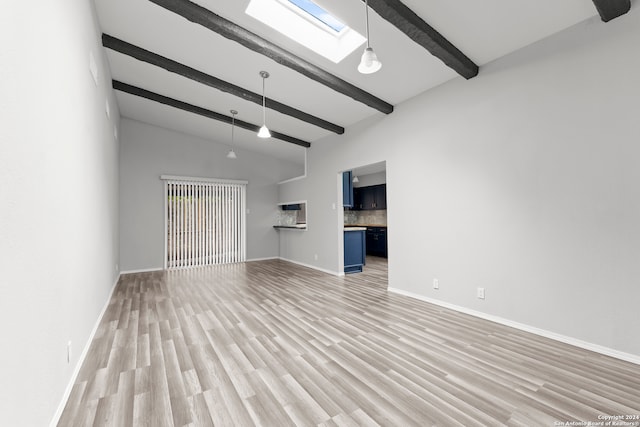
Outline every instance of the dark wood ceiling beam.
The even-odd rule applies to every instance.
[[[193,22],[201,25],[217,33],[226,38],[239,43],[251,50],[268,57],[278,63],[294,70],[313,80],[357,101],[386,114],[393,112],[393,105],[392,105],[322,69],[284,49],[199,5],[188,0],[148,0]]]
[[[601,17],[602,21],[607,22],[622,15],[627,13],[630,9],[631,5],[629,0],[592,0],[597,10]]]
[[[176,108],[212,119],[231,124],[232,117],[228,116],[172,98],[115,80],[113,80],[112,85],[114,89],[160,103]],[[271,130],[272,137],[307,148],[311,146],[309,142]],[[235,119],[235,126],[258,133],[260,126],[247,122],[241,120]]]
[[[103,46],[141,61],[163,68],[168,71],[182,76],[211,87],[231,94],[262,106],[262,95],[248,90],[187,66],[114,37],[103,33],[102,38]],[[269,98],[266,98],[266,107],[308,123],[338,134],[343,134],[346,129],[342,127]]]
[[[440,59],[448,66],[462,76],[467,79],[474,77],[478,74],[479,69],[477,65],[437,31],[410,9],[398,0],[368,0],[368,4],[376,13],[399,29],[415,42],[426,49],[434,56]]]

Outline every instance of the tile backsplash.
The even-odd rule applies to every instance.
[[[374,210],[356,211],[344,210],[344,224],[349,225],[357,224],[368,225],[387,225],[387,210]]]
[[[300,203],[300,210],[289,210],[285,211],[283,210],[278,210],[276,221],[276,225],[287,226],[295,225],[302,223],[306,223],[306,203]]]
[[[297,211],[285,211],[279,210],[277,214],[277,220],[276,225],[285,226],[291,226],[296,224],[297,220]]]

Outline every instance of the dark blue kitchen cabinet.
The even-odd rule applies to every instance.
[[[374,209],[378,210],[387,209],[386,200],[386,184],[377,185],[373,186]]]
[[[386,201],[386,184],[382,184],[373,186],[359,187],[354,189],[354,210],[382,210],[387,208]]]
[[[367,227],[366,236],[366,254],[378,256],[387,258],[387,227]]]
[[[366,241],[365,230],[349,231],[345,228],[344,235],[344,273],[351,273],[362,272],[365,263],[366,251]]]
[[[361,187],[361,201],[360,206],[361,204],[361,210],[371,210],[375,208],[375,197],[374,192],[372,187],[368,186],[369,187]]]
[[[350,207],[350,208],[354,206],[354,199],[352,177],[352,171],[343,172],[343,207]]]
[[[301,208],[300,204],[289,204],[285,205],[282,205],[282,210],[287,211],[297,211],[301,210]]]
[[[362,210],[362,200],[361,187],[353,187],[353,195],[354,193],[353,201],[353,205],[352,210]]]

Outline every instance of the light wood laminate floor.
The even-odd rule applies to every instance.
[[[292,426],[494,426],[554,426],[561,422],[597,422],[602,415],[640,415],[640,367],[409,298],[386,292],[386,260],[369,258],[364,272],[340,278],[278,260],[175,271],[124,275],[119,282],[85,360],[60,421],[59,426]]]

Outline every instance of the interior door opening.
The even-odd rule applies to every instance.
[[[343,173],[343,213],[344,241],[343,249],[344,269],[345,273],[365,274],[373,285],[388,287],[389,231],[387,216],[388,209],[386,161],[368,165],[356,167]],[[363,264],[360,269],[358,258],[360,249],[364,253],[361,259]],[[362,233],[363,248],[356,233]]]

